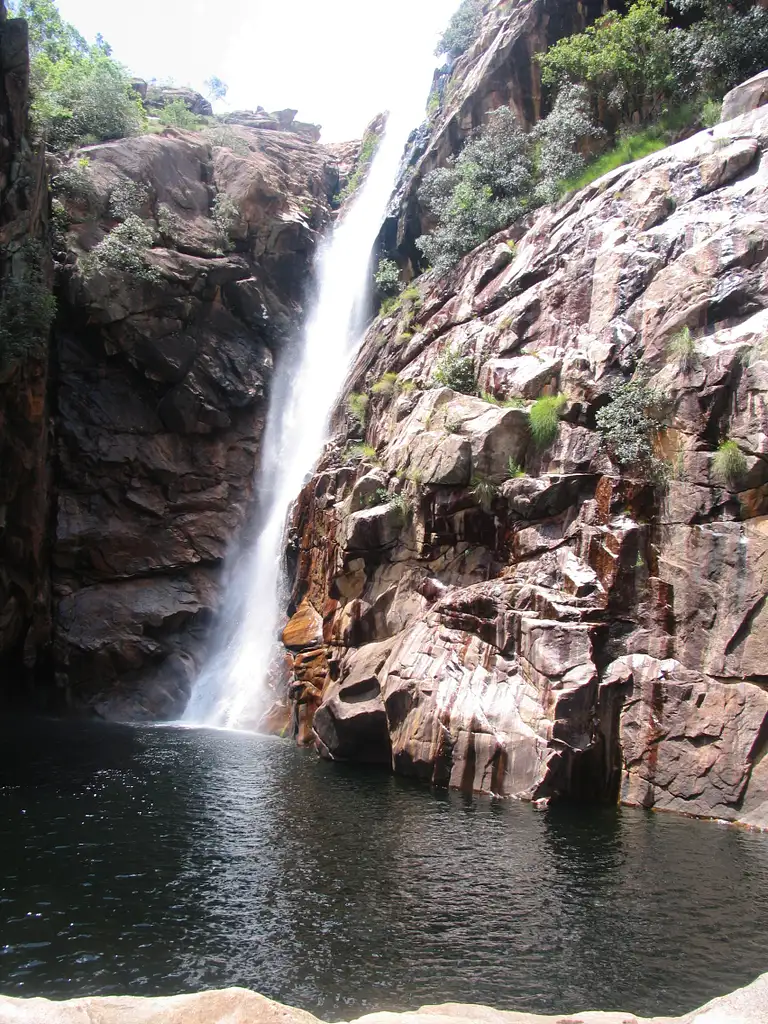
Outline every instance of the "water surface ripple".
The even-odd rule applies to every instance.
[[[553,1013],[582,1008],[622,1008],[643,1014],[683,1012],[768,970],[768,837],[672,816],[613,809],[573,808],[542,812],[525,805],[432,792],[403,780],[322,762],[285,742],[226,732],[36,722],[5,724],[0,757],[0,992],[20,995],[157,994],[241,984],[333,1020],[377,1009],[403,1009],[438,1001],[467,1001]]]

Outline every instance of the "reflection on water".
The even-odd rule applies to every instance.
[[[247,986],[330,1019],[355,1016],[373,1008],[405,1009],[428,1001],[474,1001],[551,1013],[585,1007],[624,1008],[642,1014],[683,1012],[768,970],[763,928],[768,906],[768,838],[681,818],[622,810],[575,808],[536,812],[530,806],[429,791],[393,777],[325,763],[280,741],[233,733],[37,722],[7,727],[0,750],[0,990],[8,994],[63,996],[112,993],[157,994],[231,985]]]

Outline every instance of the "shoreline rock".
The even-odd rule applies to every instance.
[[[308,1012],[282,1004],[241,987],[195,994],[166,997],[97,997],[58,1001],[39,998],[24,999],[0,996],[0,1024],[324,1024]],[[768,1017],[768,974],[763,974],[750,984],[681,1016],[643,1018],[623,1011],[593,1011],[548,1015],[498,1010],[487,1006],[452,1003],[422,1006],[418,1010],[402,1012],[377,1012],[360,1017],[350,1024],[764,1024]]]

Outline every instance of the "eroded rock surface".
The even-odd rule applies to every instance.
[[[521,228],[506,231],[472,253],[449,275],[419,279],[419,301],[372,325],[350,377],[348,391],[372,393],[364,437],[340,404],[335,417],[336,437],[293,511],[294,607],[311,605],[324,624],[310,692],[294,673],[295,718],[302,738],[308,738],[315,707],[315,742],[326,756],[380,761],[434,783],[534,800],[559,797],[607,799],[768,826],[766,789],[768,586],[768,277],[768,108],[762,107],[604,177]],[[665,425],[653,441],[668,478],[662,483],[611,458],[595,414],[642,362],[651,388],[665,397]],[[450,347],[472,359],[482,399],[433,386],[435,366]],[[534,400],[559,393],[567,396],[555,439],[537,449],[528,427]],[[746,470],[728,483],[716,470],[716,447],[726,436],[736,442]],[[695,342],[691,365],[681,369],[670,341],[685,327]]]
[[[170,717],[183,711],[200,658],[205,629],[218,602],[217,570],[247,516],[274,363],[300,320],[315,243],[330,214],[329,199],[339,178],[334,159],[321,147],[276,123],[265,130],[232,125],[230,145],[214,146],[203,135],[176,130],[90,147],[77,155],[89,188],[59,189],[68,226],[58,254],[64,299],[57,339],[56,498],[54,564],[56,681],[70,704],[120,719]],[[156,233],[145,274],[107,268],[87,272],[87,255],[126,214],[125,204],[135,200],[131,211]],[[231,215],[224,225],[216,212],[224,196]]]

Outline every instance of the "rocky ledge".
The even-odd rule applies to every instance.
[[[38,999],[20,999],[0,997],[0,1024],[323,1024],[310,1013],[278,1003],[244,989],[231,989],[164,998],[111,997],[78,999],[61,1002]],[[580,1012],[568,1014],[545,1015],[496,1010],[486,1006],[449,1003],[422,1007],[418,1011],[401,1013],[382,1012],[366,1015],[351,1024],[764,1024],[768,1017],[768,973],[749,985],[681,1017],[640,1018],[626,1012]]]
[[[569,199],[489,241],[440,278],[428,273],[402,296],[398,310],[371,325],[336,416],[334,442],[295,507],[290,557],[295,564],[294,615],[283,637],[291,656],[291,696],[298,736],[332,758],[380,763],[436,784],[533,800],[564,798],[610,800],[762,826],[768,825],[768,675],[768,346],[768,108],[762,107],[605,176]],[[621,460],[598,425],[599,414],[638,368],[666,408],[652,443],[668,479],[654,479]],[[435,373],[450,351],[470,362],[473,395],[439,385]],[[530,433],[533,405],[546,395],[560,403],[551,438],[537,445]],[[727,438],[739,464],[737,478],[725,479],[718,468],[718,446]]]

